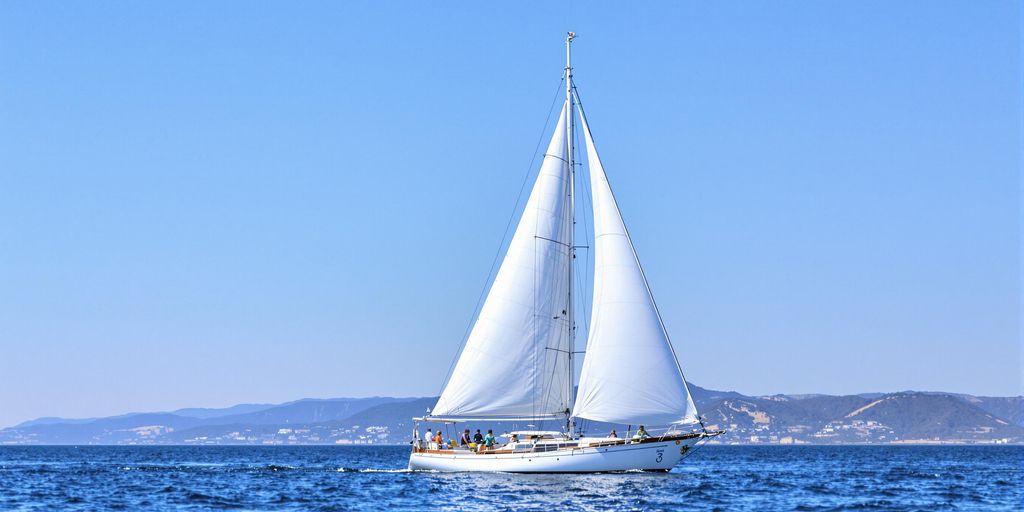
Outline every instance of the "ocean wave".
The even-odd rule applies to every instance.
[[[903,448],[884,451],[842,447],[815,447],[798,452],[708,447],[668,474],[633,471],[622,474],[565,475],[527,475],[496,473],[444,473],[407,470],[408,449],[400,446],[341,451],[332,447],[270,452],[262,449],[221,451],[190,447],[155,450],[97,449],[85,452],[49,447],[4,462],[0,470],[0,509],[49,510],[161,509],[334,510],[419,510],[428,509],[493,510],[497,509],[564,510],[673,509],[680,503],[694,504],[696,509],[837,511],[842,510],[1019,510],[1024,487],[1024,447],[1009,447],[972,450]],[[949,467],[958,467],[963,479],[950,478]],[[65,462],[52,464],[57,456]]]

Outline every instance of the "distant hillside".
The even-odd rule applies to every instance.
[[[833,443],[950,442],[1024,442],[1024,429],[1018,416],[1016,422],[998,416],[978,406],[975,397],[949,394],[903,392],[879,395],[831,396],[818,395],[807,398],[790,397],[784,395],[723,400],[703,405],[702,413],[710,427],[727,429],[730,433],[722,438],[722,442]],[[1022,398],[1003,399],[1020,406]]]
[[[227,416],[253,413],[276,407],[276,404],[241,404],[226,408],[187,408],[171,411],[172,414],[197,418],[206,419]]]
[[[900,435],[901,439],[941,439],[948,438],[970,440],[998,437],[1014,437],[1020,435],[1021,428],[993,415],[970,403],[952,395],[937,395],[910,392],[888,395],[872,402],[844,416],[843,420],[848,423],[856,420],[867,421],[875,421],[890,427]]]
[[[7,444],[13,443],[18,444],[121,444],[127,440],[153,438],[173,430],[192,427],[202,422],[203,419],[180,416],[168,413],[144,413],[108,418],[102,418],[82,423],[48,423],[0,430],[0,443]]]
[[[745,398],[745,396],[735,391],[721,391],[711,390],[689,383],[688,388],[694,401],[698,408],[702,405],[725,399],[736,398]]]
[[[690,391],[707,427],[729,431],[715,441],[723,443],[900,443],[905,442],[1024,443],[1023,397],[976,397],[968,395],[930,392],[870,393],[845,396],[817,395],[778,395],[754,397],[731,391],[710,390],[691,384]],[[246,404],[220,409],[193,408],[161,413],[136,413],[104,418],[78,420],[42,418],[0,431],[0,444],[406,444],[414,427],[411,418],[424,415],[437,398],[368,398],[306,399],[280,404]],[[493,428],[500,432],[513,428],[559,429],[562,422],[549,421],[530,426],[487,423],[441,427],[453,437],[460,428]],[[579,421],[579,426],[592,435],[602,435],[613,427],[623,433],[628,426]]]
[[[290,425],[305,425],[345,419],[371,408],[385,404],[415,401],[411,398],[363,398],[307,399],[276,405],[247,404],[221,409],[182,409],[169,413],[136,413],[104,418],[77,420],[46,418],[22,423],[15,427],[0,430],[0,444],[78,444],[171,443],[183,440],[182,433],[190,431],[223,433],[227,428],[238,427],[268,426],[264,430],[275,430]]]
[[[977,397],[969,395],[956,395],[960,398],[974,405],[998,418],[1004,419],[1015,425],[1024,426],[1024,397]]]
[[[310,399],[305,399],[276,406],[244,414],[217,416],[204,424],[249,424],[260,425],[316,423],[347,418],[366,409],[386,403],[412,400],[410,399],[375,397],[370,398]]]

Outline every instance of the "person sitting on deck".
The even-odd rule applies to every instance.
[[[641,441],[650,437],[650,435],[645,429],[643,425],[640,425],[638,431],[634,434],[633,438],[632,438],[634,442]]]
[[[509,441],[508,443],[510,444],[519,442],[518,441],[518,435],[514,433],[510,435]]]
[[[609,433],[607,437],[610,438],[619,438],[615,429],[612,429],[610,433]]]
[[[460,438],[460,443],[459,441],[460,446],[467,446],[471,443],[470,429],[465,429]]]
[[[476,433],[473,436],[473,442],[477,444],[477,445],[481,445],[484,441],[484,437],[481,433],[480,429],[476,429]]]
[[[494,448],[495,438],[491,429],[489,429],[486,435],[483,440],[485,447],[489,450]]]

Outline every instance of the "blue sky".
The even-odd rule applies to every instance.
[[[689,380],[703,386],[752,393],[845,393],[923,389],[998,395],[1021,393],[1020,306],[1021,14],[1018,2],[749,2],[712,6],[699,2],[648,3],[624,9],[617,3],[514,2],[501,5],[363,2],[67,3],[25,1],[0,6],[0,426],[43,415],[78,416],[314,397],[436,394],[458,347],[534,150],[561,75],[564,31],[576,30],[575,75],[612,184]]]

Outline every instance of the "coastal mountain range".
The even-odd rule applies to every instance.
[[[1024,397],[984,397],[952,393],[911,391],[840,396],[828,395],[786,395],[750,396],[732,391],[711,390],[690,384],[690,389],[707,429],[726,429],[727,433],[715,441],[728,444],[870,444],[915,443],[1024,444]],[[408,444],[413,427],[412,417],[424,415],[436,401],[436,397],[408,398],[374,397],[366,398],[305,399],[279,404],[241,404],[226,408],[189,408],[166,412],[136,413],[89,419],[40,418],[0,430],[0,444],[65,444],[138,445],[199,444],[206,445],[239,444],[284,445],[291,444]],[[470,428],[495,428],[498,432],[512,429],[541,428],[558,430],[558,422],[541,425],[472,424]],[[631,426],[580,422],[580,426],[590,435],[602,435],[614,427],[625,433]]]

